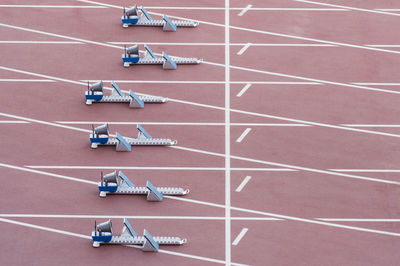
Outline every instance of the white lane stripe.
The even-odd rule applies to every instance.
[[[59,219],[57,218],[68,219],[119,219],[123,218],[132,219],[146,219],[155,220],[153,219],[162,220],[225,220],[225,217],[200,216],[148,216],[116,215],[79,215],[57,214],[0,214],[0,217],[11,218],[52,218]],[[273,218],[265,217],[231,217],[232,220],[255,221],[281,221],[282,219]]]
[[[236,238],[235,239],[232,244],[233,245],[235,246],[239,244],[240,241],[244,236],[247,232],[248,230],[248,228],[243,228]]]
[[[240,97],[250,88],[250,87],[252,84],[249,83],[245,85],[240,92],[235,96]]]
[[[357,172],[364,173],[362,172],[369,173],[399,173],[400,171],[399,169],[329,169],[327,170],[338,172]]]
[[[366,86],[370,85],[383,86],[399,86],[400,84],[400,83],[354,83],[352,84],[361,85],[368,85]]]
[[[18,120],[17,121],[9,120],[0,120],[0,124],[25,124],[30,123],[30,122]]]
[[[99,183],[97,182],[91,181],[83,179],[66,176],[62,175],[45,172],[37,170],[33,170],[28,168],[21,167],[8,164],[0,163],[0,167],[10,168],[13,169],[28,172],[44,175],[45,175],[57,178],[68,180],[84,183],[97,185]]]
[[[76,6],[58,5],[0,5],[0,8],[84,8],[82,9],[89,8],[106,8],[98,5],[94,6]]]
[[[242,55],[252,44],[251,43],[247,43],[245,46],[240,49],[237,53],[237,55]]]
[[[244,139],[251,130],[251,128],[246,128],[243,132],[239,137],[240,138],[237,138],[236,142],[239,143]]]
[[[400,9],[376,9],[374,10],[383,11],[388,11],[391,12],[389,11],[398,12],[400,11]]]
[[[396,16],[400,16],[400,14],[395,13],[391,13],[377,10],[373,10],[360,8],[351,7],[325,3],[318,2],[306,0],[295,0],[293,1],[299,2],[311,4],[321,5],[326,6],[338,8],[342,8],[350,10],[360,11],[364,12],[381,14],[388,15]]]
[[[228,26],[232,29],[257,33],[269,35],[289,38],[296,39],[305,40],[309,41],[336,45],[361,49],[371,50],[390,53],[400,54],[400,51],[396,51],[364,46],[330,41],[323,40],[292,35],[278,33],[259,30],[233,26]],[[98,2],[83,0],[79,0],[89,3],[108,6],[120,9],[124,8],[121,6],[114,6]],[[216,23],[198,20],[197,21],[203,24],[211,25],[221,27],[225,27],[225,25],[223,24]],[[186,20],[192,20],[187,18],[176,16],[169,15],[170,19],[171,18]],[[148,12],[151,14],[158,15],[162,16],[164,14],[153,12]]]
[[[396,233],[378,230],[374,230],[358,227],[352,226],[348,226],[337,224],[327,222],[323,222],[309,219],[305,219],[296,217],[277,214],[260,211],[230,206],[231,209],[243,212],[268,216],[280,219],[284,219],[291,220],[308,223],[334,227],[346,229],[367,232],[395,236],[400,236],[400,234]],[[192,203],[226,209],[226,205],[219,204],[191,199],[179,197],[169,196],[165,196],[165,198],[182,201]],[[43,172],[38,172],[39,174],[50,175],[52,173]],[[25,170],[20,167],[15,167],[15,169],[20,170]],[[69,179],[72,181],[76,181],[77,180]],[[73,178],[76,179],[78,178]]]
[[[252,177],[250,176],[246,176],[241,183],[236,189],[235,191],[237,192],[241,192],[245,185],[249,182]]]
[[[316,219],[324,221],[333,222],[400,222],[400,219],[372,219],[354,218],[316,218]]]
[[[167,167],[149,166],[145,167],[123,166],[47,166],[39,165],[41,166],[35,165],[25,165],[24,167],[35,169],[85,169],[89,170],[98,169],[109,169],[113,170],[117,169],[122,170],[168,170],[199,171],[225,171],[225,167],[219,167],[221,168],[215,167]],[[297,171],[297,170],[285,168],[231,168],[232,171],[258,171],[289,172]]]
[[[238,13],[238,16],[243,16],[246,12],[252,8],[252,5],[250,4],[248,5],[244,8],[242,9],[240,13]]]
[[[111,44],[130,45],[141,44],[156,45],[175,46],[179,45],[188,46],[224,46],[224,43],[205,43],[207,42],[201,43],[176,43],[168,42],[170,43],[158,42],[145,42],[140,41],[136,42],[106,42]],[[338,47],[337,45],[327,44],[317,44],[313,43],[309,44],[281,43],[251,43],[251,46],[262,47]],[[248,43],[230,43],[230,46],[243,46],[247,44]]]
[[[78,125],[83,124],[87,125],[96,124],[105,124],[105,123],[117,125],[134,125],[138,124],[149,125],[167,125],[190,126],[224,126],[226,123],[206,123],[208,122],[203,123],[189,122],[144,122],[140,121],[134,122],[120,122],[100,121],[54,121],[55,123],[66,124],[73,124]],[[310,125],[301,124],[279,123],[231,123],[231,126],[254,126],[277,127],[310,127]]]
[[[400,45],[366,45],[364,46],[375,47],[390,48],[400,48]]]
[[[396,128],[400,127],[400,125],[392,124],[342,124],[342,126],[357,127],[380,128]]]
[[[12,224],[28,227],[41,230],[57,233],[71,236],[78,237],[86,239],[91,239],[91,237],[87,235],[84,235],[70,232],[56,229],[48,227],[40,226],[28,223],[21,222],[3,218],[0,218],[0,221]]]
[[[55,82],[54,80],[46,79],[0,79],[0,82]]]
[[[0,44],[84,44],[83,42],[73,41],[0,41]]]
[[[224,103],[225,123],[224,131],[225,141],[225,176],[224,188],[225,192],[225,265],[231,265],[232,260],[231,255],[231,187],[231,148],[230,144],[231,132],[230,134],[231,129],[230,122],[231,124],[230,101],[231,92],[230,83],[230,27],[229,29],[230,21],[230,0],[225,0],[224,23],[224,31],[225,55],[224,66],[225,72],[224,76],[225,82],[225,99]]]
[[[151,83],[158,84],[158,83],[175,84],[225,84],[225,81],[187,81],[167,80],[163,81],[159,80],[160,81],[138,80],[113,80],[114,81],[118,83]],[[230,81],[230,84],[257,84],[278,85],[322,85],[321,83],[313,82],[291,82],[271,81]],[[87,79],[85,80],[81,80],[79,81],[86,82],[97,82],[101,79],[93,80]],[[106,82],[112,82],[112,80],[103,80],[101,81]]]

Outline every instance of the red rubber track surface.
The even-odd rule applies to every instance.
[[[155,19],[161,17],[151,12],[201,21],[198,28],[178,28],[177,32],[163,32],[160,27],[121,27],[122,6],[128,7],[132,2],[119,0],[92,2],[73,1],[3,0],[0,6],[0,159],[2,181],[0,197],[1,262],[5,265],[204,265],[211,264],[280,265],[396,265],[400,259],[400,169],[400,81],[398,66],[400,62],[399,5],[394,1],[363,0],[337,1],[330,0],[310,1],[273,0],[229,1],[229,41],[225,34],[225,1],[143,1],[136,4],[145,6]],[[92,247],[90,236],[95,221],[101,222],[113,217],[114,231],[118,233],[125,216],[140,235],[145,228],[157,236],[178,236],[189,239],[183,246],[162,246],[160,253],[146,253],[132,247],[110,246]],[[148,202],[141,196],[108,196],[100,199],[96,185],[101,171],[106,173],[121,169],[137,186],[144,186],[147,179],[157,186],[176,186],[191,189],[185,197],[167,197],[161,202]],[[140,123],[154,137],[164,137],[179,140],[176,147],[132,147],[132,153],[116,153],[114,147],[90,148],[89,135],[92,123],[110,122],[110,130],[126,136],[136,135],[135,122]],[[86,80],[102,81],[110,88],[110,80],[116,80],[122,89],[170,98],[166,104],[146,104],[144,109],[131,109],[125,104],[101,104],[85,105],[84,96]],[[163,51],[173,56],[203,58],[204,62],[198,65],[179,66],[175,71],[163,70],[161,66],[122,66],[123,45],[147,43],[157,55]],[[242,10],[248,5],[253,5],[246,13]],[[227,155],[231,156],[228,166],[225,160]]]

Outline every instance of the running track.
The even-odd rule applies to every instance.
[[[172,18],[186,18],[200,21],[200,27],[167,33],[158,28],[122,28],[120,24],[121,8],[133,3],[120,0],[98,2],[66,0],[24,1],[3,0],[0,6],[0,75],[1,95],[0,99],[1,167],[2,174],[0,224],[3,235],[1,250],[3,265],[118,265],[206,265],[210,264],[281,265],[396,265],[400,258],[400,187],[400,107],[400,80],[397,69],[400,62],[400,37],[397,28],[400,18],[400,7],[392,1],[275,0],[261,1],[141,1],[152,15],[166,14]],[[127,217],[139,233],[145,228],[155,235],[174,235],[187,238],[189,243],[178,247],[166,247],[156,254],[120,246],[104,246],[94,250],[89,237],[95,220],[102,221],[112,217],[116,233],[122,225],[122,217]],[[148,179],[158,186],[180,186],[192,190],[188,196],[176,198],[170,197],[159,203],[150,203],[140,197],[111,196],[104,199],[98,197],[96,185],[101,171],[110,172],[116,169],[122,170],[136,185],[143,185]],[[110,129],[128,136],[136,134],[135,124],[139,122],[154,136],[179,140],[177,147],[133,147],[132,153],[117,153],[111,148],[90,149],[88,136],[92,123],[110,122]],[[85,83],[103,80],[107,87],[115,79],[124,90],[167,97],[170,101],[161,105],[147,105],[141,110],[129,109],[125,104],[84,104]],[[178,66],[177,71],[164,71],[158,66],[135,66],[124,69],[120,61],[123,45],[148,43],[156,54],[165,51],[170,55],[203,58],[205,62],[196,66]]]

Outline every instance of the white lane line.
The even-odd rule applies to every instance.
[[[366,45],[364,46],[375,47],[390,48],[400,48],[400,45]]]
[[[396,128],[400,127],[400,125],[396,124],[342,124],[342,126],[356,127],[360,127],[375,128]]]
[[[82,9],[89,8],[106,8],[98,5],[92,6],[76,6],[58,5],[0,5],[0,8],[84,8]]]
[[[44,175],[45,175],[57,178],[68,180],[84,183],[97,185],[99,183],[97,182],[91,181],[83,179],[66,176],[62,175],[45,172],[37,170],[33,170],[28,168],[21,167],[3,163],[0,163],[0,167],[10,168],[13,169],[28,172]]]
[[[248,229],[249,228],[243,228],[238,235],[234,240],[232,243],[232,245],[236,246],[244,236],[247,233]]]
[[[251,87],[252,84],[249,83],[245,85],[240,92],[235,96],[240,97]]]
[[[55,82],[54,80],[46,79],[0,79],[0,82]]]
[[[391,53],[400,54],[400,51],[396,51],[364,46],[360,45],[356,45],[344,43],[329,41],[312,38],[303,37],[294,35],[284,34],[259,30],[233,26],[228,26],[232,29],[257,33],[268,35],[283,37],[287,38],[304,40],[309,41],[322,43],[335,45],[354,48],[384,52]],[[85,2],[93,4],[103,5],[121,9],[124,7],[120,6],[115,6],[93,1],[79,0]],[[206,21],[196,20],[200,23],[220,27],[225,27],[224,24],[215,23]],[[170,18],[186,20],[193,20],[184,17],[176,16],[169,15]],[[162,16],[164,14],[153,12],[148,12],[151,14],[158,15]]]
[[[368,85],[366,86],[370,85],[383,86],[399,86],[400,84],[400,83],[354,83],[352,84],[361,85]]]
[[[400,222],[400,219],[371,219],[353,218],[314,218],[316,219],[324,221],[333,222]]]
[[[0,218],[0,222],[4,222],[17,225],[28,227],[41,230],[57,233],[66,235],[78,237],[86,239],[91,239],[91,237],[87,235],[84,235],[70,232],[56,229],[48,227],[40,226],[28,223],[21,222],[3,218]]]
[[[242,55],[252,44],[251,43],[247,43],[245,46],[240,49],[237,53],[237,55]]]
[[[128,45],[142,44],[155,45],[175,46],[179,45],[188,46],[224,46],[224,43],[205,43],[207,42],[201,43],[174,43],[168,42],[170,43],[160,42],[147,42],[139,41],[137,42],[106,42],[111,44]],[[317,44],[313,43],[309,44],[283,43],[251,43],[251,46],[264,47],[338,47],[337,45],[325,44]],[[243,46],[247,44],[248,43],[230,43],[230,46]]]
[[[291,122],[324,127],[337,129],[357,132],[371,134],[386,136],[395,137],[399,139],[400,135],[382,132],[362,129],[353,128],[327,124],[314,122],[295,119],[277,116],[246,111],[234,109],[230,109],[231,112],[243,114],[269,118],[281,120]],[[88,84],[85,82],[75,81],[67,79],[35,73],[2,66],[0,66],[0,69],[11,71],[13,72],[36,76],[44,78],[47,78],[74,84],[84,85]],[[211,105],[192,102],[175,99],[169,98],[169,101],[174,102],[207,108],[218,110],[221,110],[226,112],[226,108]],[[329,82],[336,85],[347,86],[351,87],[354,86],[359,87],[359,86],[347,84],[338,83],[334,82]],[[140,95],[144,95],[146,94],[136,93]],[[281,75],[287,76],[288,75],[280,74]],[[361,87],[364,88],[370,88],[368,87]],[[260,72],[265,72],[263,71],[257,71]],[[59,126],[63,125],[57,124]],[[84,131],[83,129],[80,130]]]
[[[251,130],[251,128],[246,128],[241,135],[237,138],[236,142],[238,143],[242,142],[242,141],[247,135]]]
[[[243,16],[246,12],[252,8],[252,5],[250,4],[248,5],[244,8],[242,9],[240,13],[238,13],[238,16]]]
[[[224,132],[225,138],[225,173],[225,182],[224,186],[225,194],[225,265],[231,265],[232,260],[231,255],[231,187],[231,148],[230,144],[231,132],[230,134],[231,129],[230,122],[231,124],[230,101],[230,94],[231,90],[230,85],[230,19],[230,0],[225,0],[225,5],[224,18],[225,16],[224,24],[225,62],[224,60],[225,76],[225,101],[224,105],[225,121],[225,128]]]
[[[400,171],[399,169],[329,169],[327,170],[338,172],[349,172],[372,173],[399,173]]]
[[[236,189],[235,191],[237,192],[241,192],[245,185],[249,182],[252,177],[250,176],[246,176],[241,183]]]
[[[80,215],[58,214],[0,214],[0,217],[9,218],[52,218],[59,219],[57,218],[68,219],[121,219],[125,218],[130,219],[146,219],[155,220],[153,219],[162,220],[225,220],[225,217],[197,216],[141,216],[135,215],[137,216],[127,215]],[[253,221],[281,221],[282,219],[273,218],[267,217],[231,217],[232,220]]]
[[[73,41],[0,41],[0,44],[84,44],[83,42]]]
[[[25,165],[24,167],[35,169],[83,169],[90,170],[99,169],[107,170],[105,169],[113,170],[117,169],[122,170],[170,170],[174,171],[178,170],[187,171],[225,171],[225,167],[167,167],[149,166],[145,167],[125,166],[55,166],[33,165]],[[231,168],[232,171],[262,171],[283,172],[292,172],[297,170],[285,168]]]
[[[77,0],[75,1],[82,2],[92,4],[100,5],[101,6],[115,8],[119,9],[123,9],[125,7],[121,6],[111,5],[109,4],[97,2],[86,0]]]
[[[193,122],[195,123],[189,122],[144,122],[140,121],[134,122],[121,122],[99,121],[54,121],[55,123],[66,124],[71,124],[80,125],[103,124],[107,123],[111,125],[134,125],[138,124],[149,125],[166,125],[189,126],[224,126],[226,123],[209,123],[205,122],[203,123],[199,122],[199,123]],[[273,127],[310,127],[310,125],[289,123],[231,123],[231,126],[252,126]]]
[[[25,124],[30,123],[30,122],[18,120],[17,121],[9,120],[0,120],[0,124]]]
[[[389,11],[398,12],[400,11],[400,9],[376,9],[375,10],[384,11],[388,11],[391,12]]]
[[[104,82],[110,82],[114,81],[118,83],[152,83],[156,84],[160,83],[171,84],[225,84],[225,81],[188,81],[166,80],[164,81],[160,80],[156,80],[152,81],[146,80],[147,81],[141,80],[101,80]],[[322,83],[312,82],[292,82],[272,81],[230,81],[231,84],[256,84],[279,85],[322,85]],[[101,79],[94,80],[88,79],[84,79],[86,80],[81,80],[79,81],[86,82],[97,82]]]
[[[321,5],[326,6],[338,8],[342,8],[350,10],[360,11],[365,12],[374,13],[388,15],[396,16],[400,16],[400,14],[395,13],[391,13],[383,11],[366,9],[353,7],[345,6],[338,5],[325,3],[312,1],[306,0],[295,0],[293,1],[299,2],[311,4]]]
[[[271,213],[260,211],[236,207],[231,206],[230,209],[238,211],[266,216],[287,220],[291,220],[308,223],[321,225],[339,228],[360,231],[379,234],[395,236],[400,236],[400,234],[392,232],[363,228],[359,227],[342,225],[338,224],[308,219]],[[181,201],[197,204],[214,207],[226,209],[226,205],[219,204],[180,197],[169,196],[165,196],[165,198]],[[51,176],[52,174],[50,173],[38,171],[38,174],[48,175]],[[24,170],[23,168],[14,166],[15,170]],[[78,178],[71,178],[70,181],[77,181]]]

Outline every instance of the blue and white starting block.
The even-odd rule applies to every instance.
[[[100,197],[105,197],[109,194],[137,195],[147,195],[147,201],[163,201],[163,195],[180,196],[185,195],[189,193],[189,189],[185,189],[177,187],[156,187],[148,180],[145,187],[136,187],[121,170],[118,173],[116,169],[113,173],[107,174],[103,176],[103,173],[101,173],[101,180],[98,185],[98,188],[100,192]]]
[[[122,55],[122,59],[124,67],[128,67],[132,64],[134,65],[147,64],[154,65],[158,64],[163,65],[163,69],[176,69],[178,64],[200,64],[202,61],[202,59],[193,58],[173,57],[169,57],[164,51],[161,58],[155,55],[147,44],[144,44],[145,51],[144,56],[140,56],[139,46],[137,45],[127,48],[125,46],[125,51]]]
[[[125,28],[132,25],[137,26],[156,26],[163,27],[163,31],[176,31],[178,27],[196,27],[200,24],[198,22],[186,20],[171,20],[164,14],[162,20],[154,20],[142,5],[139,10],[136,4],[134,7],[127,9],[124,8],[123,12],[123,16],[121,18],[122,22],[122,26]]]
[[[131,151],[131,145],[140,145],[163,146],[169,146],[176,145],[178,141],[164,138],[153,138],[139,125],[137,125],[138,133],[137,138],[131,138],[120,135],[117,131],[115,139],[110,137],[108,124],[104,124],[95,128],[92,125],[92,132],[90,135],[91,148],[97,148],[99,145],[116,146],[116,151]]]
[[[129,107],[134,108],[144,108],[144,103],[165,103],[168,99],[163,97],[157,96],[139,96],[135,94],[132,90],[129,91],[129,95],[125,95],[122,91],[114,81],[112,81],[113,90],[111,95],[104,95],[103,88],[103,82],[101,81],[90,86],[88,83],[88,88],[85,94],[86,102],[87,105],[91,105],[93,103],[100,103],[104,102],[109,103],[125,103],[123,102],[129,103]]]
[[[95,220],[95,229],[91,235],[93,242],[93,247],[98,247],[102,244],[130,245],[140,245],[142,251],[157,252],[159,251],[159,245],[182,245],[188,242],[186,239],[182,239],[179,237],[153,237],[145,228],[144,231],[143,236],[138,236],[127,219],[124,217],[124,224],[120,235],[114,235],[113,233],[111,220],[97,225]]]

